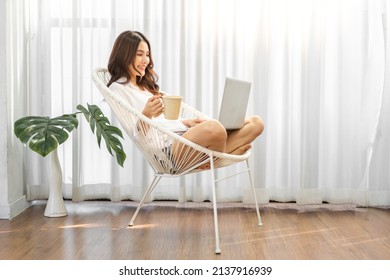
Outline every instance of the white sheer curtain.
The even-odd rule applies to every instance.
[[[53,115],[74,112],[77,104],[98,104],[116,125],[115,119],[91,82],[91,69],[106,65],[116,35],[125,30],[137,30],[143,32],[150,40],[161,88],[169,93],[183,95],[186,102],[211,116],[216,117],[226,75],[252,81],[252,90],[248,113],[262,115],[266,124],[265,132],[254,144],[254,155],[251,163],[254,170],[254,182],[263,204],[271,200],[304,203],[354,203],[365,206],[390,206],[390,43],[390,6],[388,1],[316,0],[165,0],[161,1],[95,0],[36,0],[30,2],[30,88],[29,113]],[[151,171],[140,154],[126,137],[125,144],[128,159],[122,169],[104,149],[99,149],[85,122],[80,118],[81,125],[71,140],[60,147],[64,177],[64,196],[77,201],[88,199],[137,200],[151,179]],[[208,175],[194,175],[180,180],[164,180],[155,191],[153,199],[165,199],[201,201],[210,199]],[[29,171],[28,179],[29,199],[47,198],[46,161],[30,153],[28,160]],[[251,201],[246,178],[237,178],[217,186],[222,201]]]

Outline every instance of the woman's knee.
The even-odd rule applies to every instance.
[[[226,130],[222,124],[219,121],[215,120],[208,120],[205,126],[207,135],[204,136],[209,137],[215,141],[218,141],[225,142],[227,138],[227,134]]]
[[[248,120],[251,127],[251,132],[253,132],[256,137],[258,136],[263,132],[264,128],[264,123],[263,119],[259,116],[257,115],[253,115],[255,116],[251,116]]]

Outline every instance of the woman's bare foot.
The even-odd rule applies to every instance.
[[[240,147],[239,147],[230,153],[230,154],[235,155],[241,155],[243,154],[251,148],[252,148],[252,145],[250,144],[246,144]],[[206,169],[210,169],[210,163],[208,162],[198,167],[197,169],[205,170]]]
[[[241,155],[243,154],[251,148],[253,146],[250,144],[246,144],[242,146],[237,148],[238,149],[233,150],[230,154],[235,155]]]
[[[210,169],[210,163],[205,163],[207,164],[204,164],[199,167],[198,168],[198,169],[205,170]]]
[[[210,162],[207,162],[197,168],[198,169],[205,170],[210,169],[211,165]],[[214,162],[216,160],[215,156],[214,158]]]

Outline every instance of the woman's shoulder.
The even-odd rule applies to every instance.
[[[121,78],[116,81],[112,83],[111,84],[109,87],[111,89],[122,89],[128,85],[128,83],[126,83],[126,79],[125,78]]]
[[[132,82],[126,82],[126,80],[124,79],[119,79],[111,84],[109,87],[112,91],[121,93],[126,94],[136,95],[139,93],[139,89],[135,87],[130,83]]]

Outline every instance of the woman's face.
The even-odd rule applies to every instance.
[[[130,70],[131,78],[134,79],[138,76],[144,76],[146,68],[150,62],[149,51],[149,49],[147,43],[143,41],[141,41],[138,47],[135,59],[134,60],[133,64],[130,65]]]

